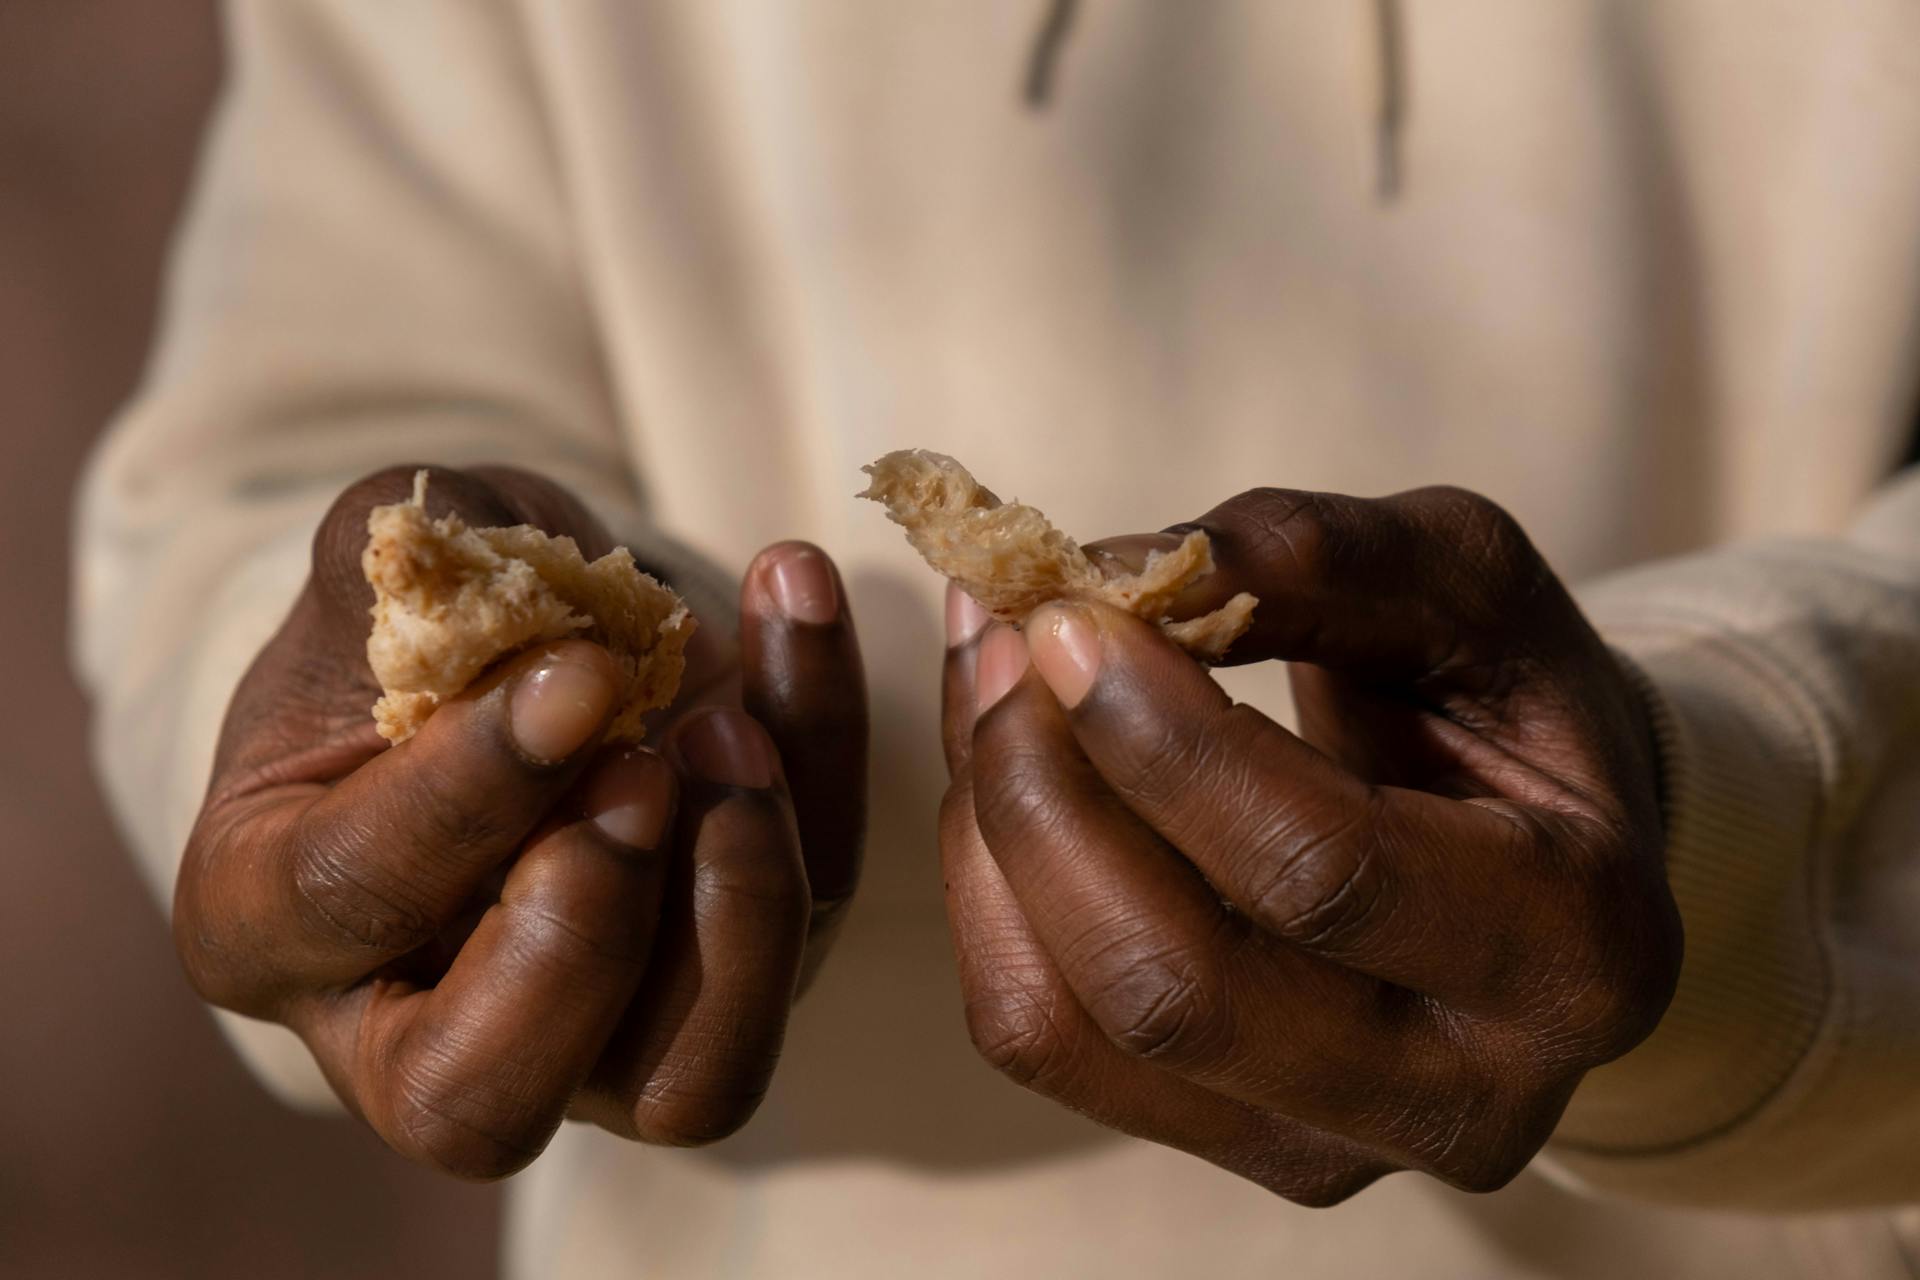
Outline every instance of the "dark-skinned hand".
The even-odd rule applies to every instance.
[[[1288,661],[1300,721],[1297,735],[1239,703],[1151,626],[1102,605],[1047,605],[1016,633],[950,594],[944,733],[952,779],[940,825],[949,910],[973,1040],[985,1059],[1023,1085],[1117,1129],[1194,1153],[1304,1205],[1334,1204],[1391,1171],[1411,1168],[1473,1191],[1503,1186],[1545,1143],[1584,1072],[1631,1049],[1657,1025],[1676,984],[1682,933],[1665,878],[1654,752],[1643,706],[1620,667],[1514,521],[1489,501],[1456,489],[1426,489],[1377,500],[1265,489],[1239,495],[1190,525],[1209,533],[1218,568],[1179,601],[1178,616],[1194,616],[1245,589],[1261,599],[1251,630],[1232,647],[1229,662]],[[1115,539],[1099,551],[1134,564],[1166,535]]]
[[[407,497],[413,468],[393,468],[351,486],[334,504],[315,537],[311,576],[289,617],[239,685],[224,725],[211,785],[179,872],[174,915],[176,944],[196,989],[211,1002],[298,1032],[344,1102],[401,1154],[464,1177],[502,1177],[532,1160],[568,1115],[645,1142],[691,1145],[725,1136],[747,1120],[767,1088],[794,995],[817,960],[856,881],[864,816],[866,701],[857,647],[837,574],[823,553],[803,543],[779,543],[760,554],[743,579],[739,644],[707,625],[695,634],[682,694],[645,747],[613,749],[600,740],[616,709],[610,655],[585,640],[546,643],[506,659],[437,711],[409,742],[386,749],[369,716],[378,691],[365,657],[372,594],[359,569],[370,507]],[[591,559],[614,545],[606,530],[566,491],[524,471],[434,469],[428,507],[482,525],[526,523],[575,538]]]

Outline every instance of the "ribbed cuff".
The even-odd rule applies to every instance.
[[[1609,631],[1646,698],[1661,758],[1668,827],[1667,872],[1686,930],[1685,958],[1675,999],[1652,1037],[1623,1058],[1591,1072],[1576,1093],[1549,1149],[1549,1161],[1576,1181],[1603,1184],[1664,1182],[1648,1165],[1699,1151],[1759,1113],[1800,1063],[1816,1036],[1829,1001],[1829,968],[1819,940],[1810,853],[1823,799],[1815,713],[1791,677],[1751,647],[1697,625]],[[1651,1184],[1621,1188],[1655,1192]]]

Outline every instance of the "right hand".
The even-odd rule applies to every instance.
[[[785,542],[761,552],[742,582],[740,646],[704,627],[695,635],[680,699],[662,714],[650,748],[603,748],[600,739],[615,710],[610,655],[580,639],[546,643],[505,659],[437,711],[410,741],[388,749],[374,731],[370,708],[379,691],[365,659],[372,595],[358,565],[369,509],[407,496],[412,469],[392,468],[353,485],[334,504],[315,537],[311,576],[289,617],[243,678],[227,713],[209,791],[182,861],[173,914],[176,945],[195,988],[212,1003],[295,1030],[344,1102],[400,1154],[464,1177],[502,1177],[530,1163],[569,1115],[639,1141],[693,1146],[737,1130],[765,1094],[791,1004],[855,886],[864,818],[866,703],[857,646],[837,573],[818,548]],[[526,522],[576,539],[589,559],[611,548],[609,535],[571,495],[539,477],[504,468],[434,469],[428,505],[485,526]]]

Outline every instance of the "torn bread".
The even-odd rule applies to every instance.
[[[1157,624],[1170,639],[1196,658],[1218,662],[1249,626],[1258,599],[1242,592],[1214,612],[1176,623],[1165,616],[1175,596],[1214,568],[1206,533],[1191,531],[1176,548],[1151,553],[1139,573],[1090,559],[1073,539],[1051,525],[1038,509],[1016,502],[1004,503],[951,457],[916,448],[890,453],[862,469],[872,481],[859,496],[884,504],[890,519],[904,528],[910,543],[930,564],[1003,622],[1019,623],[1036,607],[1054,600],[1096,600]]]
[[[684,647],[697,624],[676,593],[639,570],[625,547],[587,563],[572,538],[550,536],[531,526],[471,528],[456,514],[430,520],[424,507],[429,472],[416,472],[411,500],[375,508],[370,514],[362,569],[375,594],[367,656],[384,693],[372,709],[380,735],[397,744],[411,737],[440,703],[456,694],[496,660],[535,643],[567,637],[589,639],[609,649],[622,681],[618,710],[606,740],[635,743],[642,738],[644,713],[670,704],[684,671]]]

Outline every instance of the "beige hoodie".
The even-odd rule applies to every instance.
[[[147,384],[99,455],[85,490],[79,570],[80,662],[97,697],[99,759],[129,839],[164,898],[199,799],[225,699],[300,584],[309,529],[342,484],[388,462],[511,460],[571,485],[638,549],[708,601],[766,540],[810,536],[841,557],[865,636],[877,718],[871,872],[843,945],[798,1014],[776,1089],[747,1133],[708,1152],[648,1150],[572,1127],[514,1187],[510,1257],[519,1274],[673,1276],[1908,1276],[1920,1251],[1912,1215],[1869,1209],[1920,1199],[1920,482],[1869,497],[1901,453],[1920,348],[1920,10],[1908,0],[1114,0],[1077,6],[1042,110],[1020,100],[1045,0],[253,0],[231,9],[232,81],[206,157]],[[948,450],[1088,535],[1164,526],[1257,482],[1370,493],[1449,480],[1505,502],[1571,578],[1647,561],[1585,594],[1596,619],[1651,682],[1671,805],[1671,875],[1689,930],[1680,997],[1649,1043],[1587,1079],[1538,1173],[1480,1199],[1404,1174],[1331,1211],[1302,1211],[1187,1156],[1114,1136],[1003,1083],[968,1052],[944,934],[934,850],[939,587],[873,507],[852,501],[859,462],[904,444]],[[318,1103],[326,1088],[289,1034],[231,1019],[235,1043],[283,1096]],[[1284,712],[1278,671],[1231,675],[1239,696]]]

